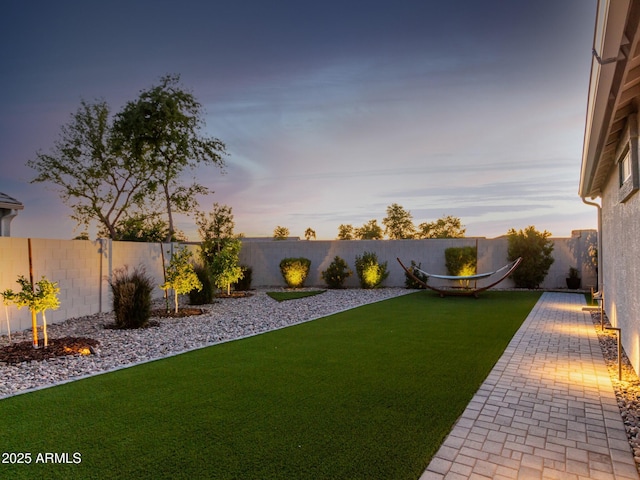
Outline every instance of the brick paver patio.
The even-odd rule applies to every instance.
[[[555,479],[572,480],[595,479],[639,479],[609,376],[590,314],[582,311],[584,297],[578,294],[545,292],[512,340],[503,355],[478,391],[419,480],[496,479]]]

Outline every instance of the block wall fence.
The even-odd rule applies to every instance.
[[[59,284],[60,309],[46,313],[48,323],[57,323],[71,318],[112,311],[109,281],[114,270],[126,267],[131,268],[142,266],[155,285],[154,298],[161,299],[164,293],[159,287],[164,281],[163,261],[168,264],[172,251],[183,246],[176,244],[118,242],[102,239],[94,241],[79,240],[31,239],[11,237],[0,237],[0,290],[20,288],[15,280],[21,275],[29,278],[30,268],[29,241],[31,245],[31,266],[34,282],[44,277]],[[240,252],[240,262],[253,268],[252,287],[286,287],[279,270],[279,262],[286,257],[304,257],[311,260],[311,269],[306,286],[324,286],[321,274],[337,255],[343,258],[355,273],[354,258],[366,252],[375,252],[380,262],[387,262],[389,276],[382,286],[404,288],[405,274],[395,259],[399,257],[407,266],[413,260],[429,273],[446,274],[444,252],[446,248],[466,246],[478,247],[478,272],[494,271],[507,263],[507,237],[500,237],[492,239],[471,237],[462,239],[325,241],[283,240],[245,241]],[[571,238],[553,238],[555,261],[541,287],[547,289],[566,288],[565,279],[571,266],[580,269],[583,289],[595,284],[597,276],[588,256],[588,246],[595,242],[595,230],[573,231]],[[19,310],[13,305],[0,312],[0,334],[7,334],[6,313],[9,318],[12,332],[31,328],[31,316],[26,308]],[[344,283],[346,287],[358,287],[358,280],[355,274]],[[184,245],[197,255],[199,248],[196,243]],[[513,281],[508,279],[497,288],[513,287]]]

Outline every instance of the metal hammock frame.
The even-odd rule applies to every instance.
[[[414,266],[409,269],[403,264],[398,257],[397,260],[401,266],[410,277],[419,284],[438,293],[442,298],[446,295],[461,296],[473,296],[477,298],[478,294],[495,286],[504,280],[515,271],[522,261],[522,257],[518,257],[516,260],[502,267],[496,271],[466,276],[454,276],[430,274]],[[430,285],[416,276],[414,271],[417,271],[428,277],[447,280],[465,281],[472,280],[476,281],[479,279],[487,278],[502,272],[505,272],[496,281],[488,285],[482,287],[464,288],[448,288]]]

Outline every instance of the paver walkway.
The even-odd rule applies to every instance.
[[[611,382],[590,314],[582,311],[584,296],[576,294],[545,292],[512,340],[503,355],[478,391],[419,480],[496,479],[556,479],[571,480],[594,479],[639,479]]]

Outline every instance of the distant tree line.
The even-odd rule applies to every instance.
[[[341,224],[338,228],[338,240],[368,239],[382,239],[386,237],[390,239],[417,239],[440,238],[461,238],[465,236],[466,229],[462,225],[460,218],[451,216],[444,216],[433,222],[423,222],[416,227],[410,212],[397,203],[393,203],[386,208],[387,215],[382,221],[384,229],[378,224],[376,219],[370,220],[360,227],[355,227],[350,224]]]
[[[377,219],[372,219],[366,222],[360,227],[355,227],[351,224],[341,224],[338,228],[337,240],[351,240],[392,239],[418,239],[441,238],[464,238],[466,230],[459,217],[444,216],[432,222],[424,222],[415,227],[411,213],[398,204],[394,203],[386,208],[387,215],[382,221],[384,228],[378,224]],[[284,240],[288,238],[290,233],[289,229],[279,225],[273,231],[273,240]],[[307,240],[316,239],[316,232],[311,228],[307,228],[304,235]]]

